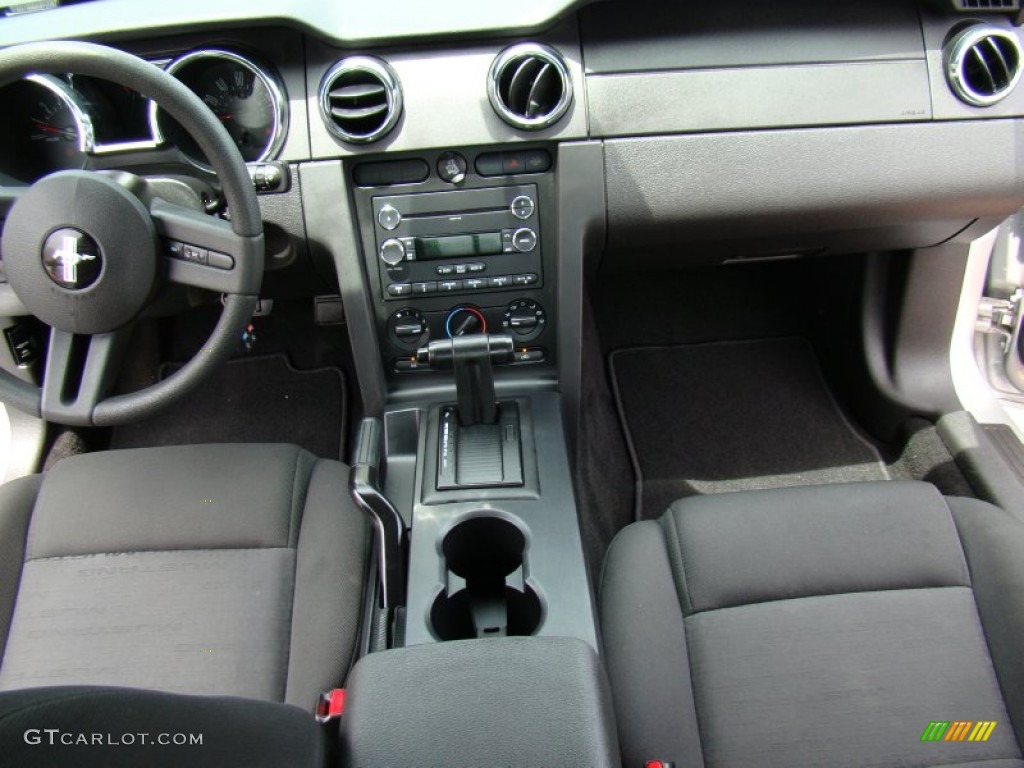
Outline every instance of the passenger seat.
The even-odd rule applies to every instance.
[[[924,482],[886,482],[813,487],[695,497],[677,501],[659,521],[639,522],[621,531],[609,551],[602,580],[601,602],[605,658],[612,686],[625,766],[660,760],[680,766],[1024,766],[1019,737],[1024,728],[1024,524],[986,502],[944,497]]]

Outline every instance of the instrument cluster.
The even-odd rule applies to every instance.
[[[30,183],[54,171],[87,168],[92,156],[159,149],[167,145],[176,145],[182,156],[196,167],[208,171],[211,167],[196,143],[173,118],[153,102],[128,88],[100,79],[71,74],[57,76],[36,74],[0,89],[0,105],[11,118],[0,123],[0,171],[15,181]],[[273,70],[240,54],[228,50],[204,49],[190,52],[170,61],[153,62],[178,78],[198,96],[223,124],[247,163],[274,159],[284,143],[288,126],[288,102],[282,82]]]

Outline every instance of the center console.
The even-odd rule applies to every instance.
[[[350,679],[351,708],[343,731],[350,757],[358,764],[433,764],[459,754],[465,764],[550,764],[585,756],[588,764],[615,764],[617,755],[599,651],[593,599],[577,516],[559,378],[558,283],[572,273],[558,259],[559,234],[555,152],[546,146],[525,146],[516,149],[466,148],[347,161],[366,287],[387,392],[382,414],[363,420],[351,474],[352,495],[374,524],[379,592],[365,656]],[[492,724],[507,721],[507,759],[494,742],[473,744],[471,723]],[[518,707],[550,688],[558,711]],[[408,696],[410,681],[423,680],[424,701]]]
[[[372,515],[380,539],[381,565],[391,647],[507,635],[572,636],[597,649],[593,602],[581,541],[556,374],[557,346],[558,218],[556,207],[557,153],[552,146],[524,145],[511,148],[453,148],[377,159],[360,156],[346,165],[362,246],[366,285],[374,312],[380,357],[388,383],[388,401],[378,425],[360,439],[360,456],[377,456],[365,444],[380,441],[378,467],[360,470],[361,505]]]

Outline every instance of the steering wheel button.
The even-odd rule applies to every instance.
[[[208,250],[199,247],[187,244],[183,244],[181,251],[181,257],[183,260],[198,264],[206,265],[208,262]]]
[[[209,266],[224,270],[229,270],[233,269],[235,265],[234,260],[230,255],[213,251],[208,251],[208,260],[207,262]]]

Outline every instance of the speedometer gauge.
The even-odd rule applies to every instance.
[[[271,159],[279,151],[287,132],[287,104],[281,82],[266,69],[237,54],[222,50],[202,50],[187,54],[173,61],[166,69],[197,94],[228,131],[246,162]],[[158,141],[172,141],[191,161],[208,169],[209,163],[194,140],[174,119],[154,105],[151,115],[153,133]]]

